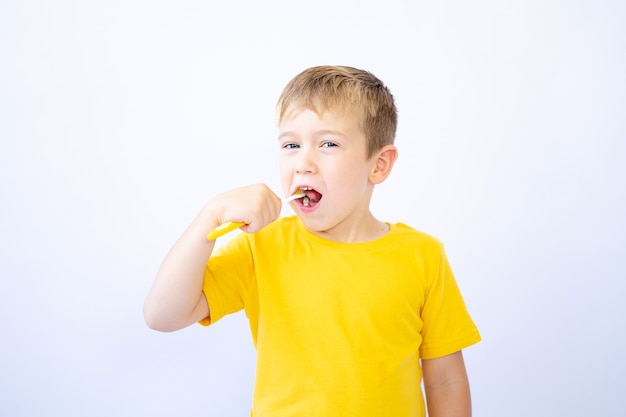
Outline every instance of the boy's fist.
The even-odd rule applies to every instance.
[[[220,194],[213,198],[209,204],[216,208],[218,225],[228,221],[246,223],[241,229],[247,232],[255,232],[261,229],[278,218],[280,214],[282,205],[280,197],[275,194],[267,185],[261,183],[237,188]]]

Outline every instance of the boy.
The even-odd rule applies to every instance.
[[[434,238],[404,225],[379,222],[368,209],[374,187],[389,176],[398,154],[394,142],[397,120],[396,106],[389,90],[371,73],[349,67],[320,66],[307,69],[290,81],[278,101],[280,176],[284,195],[303,195],[290,203],[297,216],[279,218],[282,200],[265,185],[257,184],[222,193],[209,201],[165,258],[143,308],[147,324],[152,328],[170,332],[197,322],[208,326],[227,314],[245,309],[257,354],[256,380],[251,415],[257,417],[425,416],[421,384],[422,377],[430,417],[471,416],[469,386],[461,350],[479,341],[480,336],[465,307],[441,244]],[[243,222],[242,232],[213,253],[214,240],[207,240],[207,233],[227,221]]]

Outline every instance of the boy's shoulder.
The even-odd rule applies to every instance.
[[[390,227],[390,232],[400,234],[409,238],[417,239],[422,240],[426,242],[430,242],[434,243],[441,244],[440,240],[435,236],[429,233],[423,231],[405,223],[401,222],[394,223],[388,223]]]
[[[415,228],[405,223],[398,222],[396,223],[389,223],[391,230],[389,231],[400,233],[417,239],[421,239],[426,241],[439,242],[439,239],[432,235]]]
[[[390,234],[394,235],[399,242],[411,246],[417,246],[421,248],[427,248],[436,251],[444,251],[444,246],[442,241],[438,238],[430,234],[417,229],[404,223],[399,222],[397,223],[390,223]]]

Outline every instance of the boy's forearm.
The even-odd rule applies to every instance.
[[[208,308],[198,304],[204,299],[202,292],[203,277],[205,266],[213,250],[215,242],[206,239],[207,233],[217,226],[217,221],[210,220],[216,218],[204,209],[197,217],[174,245],[164,259],[159,269],[153,285],[144,303],[144,317],[149,327],[162,331],[173,331],[187,326],[205,317],[198,317],[204,314],[208,316]]]
[[[471,408],[471,399],[469,383],[461,351],[460,351],[444,357],[431,360],[426,360],[422,361],[424,374],[424,385],[429,417],[471,417],[472,413]]]
[[[426,389],[426,394],[429,414],[429,417],[471,417],[471,399],[468,385],[456,385],[451,386]]]

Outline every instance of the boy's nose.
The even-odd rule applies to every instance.
[[[295,167],[296,173],[311,173],[315,172],[316,168],[316,164],[313,156],[310,151],[303,150],[298,157]]]

